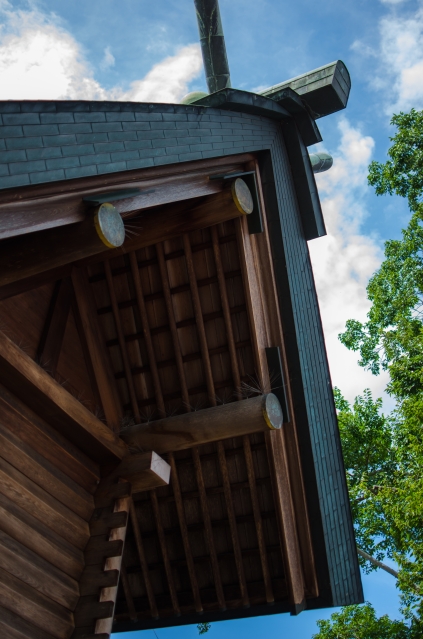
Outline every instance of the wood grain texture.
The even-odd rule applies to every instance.
[[[0,606],[0,630],[1,636],[10,639],[56,639],[49,633],[47,633],[34,625],[28,621],[26,621],[19,615],[4,607]]]
[[[2,531],[0,531],[0,567],[41,593],[69,610],[74,610],[79,597],[78,582],[70,577],[53,565]]]
[[[52,635],[58,639],[68,639],[73,628],[73,614],[68,610],[36,590],[11,574],[0,568],[0,605],[8,609],[12,612],[20,616],[26,621],[32,623],[43,631]]]
[[[130,500],[130,511],[132,527],[134,534],[137,551],[142,571],[148,599],[151,613],[151,615],[154,619],[158,619],[159,615],[153,589],[143,542],[137,517],[137,513],[134,504],[133,499]]]
[[[126,446],[116,435],[102,423],[79,402],[64,389],[1,332],[0,337],[0,381],[4,384],[13,392],[24,399],[31,408],[58,430],[66,435],[83,450],[89,452],[94,459],[99,457],[119,458],[123,457],[126,451]]]
[[[122,437],[130,447],[154,450],[160,454],[190,448],[199,445],[257,432],[263,432],[269,429],[263,414],[263,397],[259,396],[244,400],[184,414],[130,427],[122,432]]]
[[[11,499],[0,493],[0,529],[42,558],[46,560],[76,580],[80,578],[84,564],[84,559],[82,550],[73,545],[51,529],[45,522],[40,520],[17,504],[13,498]]]
[[[169,459],[172,471],[172,485],[176,506],[186,560],[196,612],[201,613],[203,610],[197,576],[191,549],[189,541],[184,509],[177,471],[174,458],[173,453],[169,453]]]
[[[108,425],[115,432],[121,428],[122,412],[119,397],[107,352],[105,351],[101,336],[102,335],[86,272],[82,269],[74,268],[72,272],[72,278],[81,327],[85,340],[102,405]]]
[[[73,292],[71,278],[65,278],[59,283],[57,294],[54,298],[51,315],[48,319],[45,326],[38,349],[37,356],[37,360],[43,368],[49,372],[54,377],[56,371],[63,340],[71,304]]]

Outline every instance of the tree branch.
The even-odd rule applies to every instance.
[[[367,560],[375,566],[380,568],[384,570],[398,579],[398,577],[399,573],[390,567],[376,559],[367,553],[363,550],[357,547],[357,549],[358,555]]]

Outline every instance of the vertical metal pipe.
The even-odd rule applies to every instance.
[[[231,86],[229,69],[222,25],[219,8],[218,0],[194,0],[197,16],[203,60],[209,92],[212,93]]]

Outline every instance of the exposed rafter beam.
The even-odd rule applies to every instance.
[[[282,413],[280,405],[274,394],[261,396],[155,421],[149,423],[132,426],[122,432],[121,436],[130,448],[136,448],[146,450],[154,450],[161,454],[174,451],[192,448],[199,445],[258,432],[264,432],[274,429],[279,430],[282,425]]]

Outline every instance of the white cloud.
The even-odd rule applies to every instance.
[[[382,394],[387,382],[387,375],[375,377],[357,365],[358,356],[344,347],[338,339],[338,333],[345,331],[345,321],[352,318],[364,321],[370,306],[366,294],[366,286],[370,277],[380,264],[382,253],[375,239],[360,234],[360,226],[368,214],[364,202],[367,183],[367,169],[374,147],[373,139],[362,134],[344,119],[339,124],[341,138],[338,150],[334,155],[334,166],[326,173],[316,175],[328,234],[309,243],[310,251],[318,294],[333,384],[339,387],[350,402],[368,386],[378,397]]]
[[[100,64],[101,68],[105,70],[115,65],[115,58],[111,51],[111,47],[107,46],[104,50],[104,55],[102,60]]]
[[[355,41],[351,48],[362,56],[375,58],[376,66],[371,65],[371,74],[369,81],[372,87],[382,91],[384,95],[385,113],[390,116],[394,112],[408,110],[412,107],[419,109],[423,109],[423,8],[421,0],[417,9],[412,12],[400,13],[394,8],[403,0],[382,0],[386,4],[390,5],[390,10],[379,22],[379,42],[370,46],[360,41]]]
[[[93,72],[84,55],[82,48],[69,32],[64,29],[55,15],[45,15],[36,10],[28,11],[13,11],[10,4],[0,0],[0,18],[2,22],[0,29],[0,99],[56,99],[119,100],[163,102],[178,102],[189,90],[189,82],[200,74],[202,67],[200,47],[196,43],[181,48],[173,55],[156,64],[144,78],[133,82],[129,91],[118,87],[106,90],[95,80]],[[100,65],[104,69],[114,65],[115,60],[109,46],[104,50],[104,57]]]
[[[139,101],[174,102],[178,102],[188,92],[189,82],[197,77],[200,73],[202,69],[202,62],[200,46],[197,44],[191,44],[180,49],[176,55],[167,57],[162,61],[154,66],[143,79],[132,83],[130,91],[124,93],[120,99]]]

